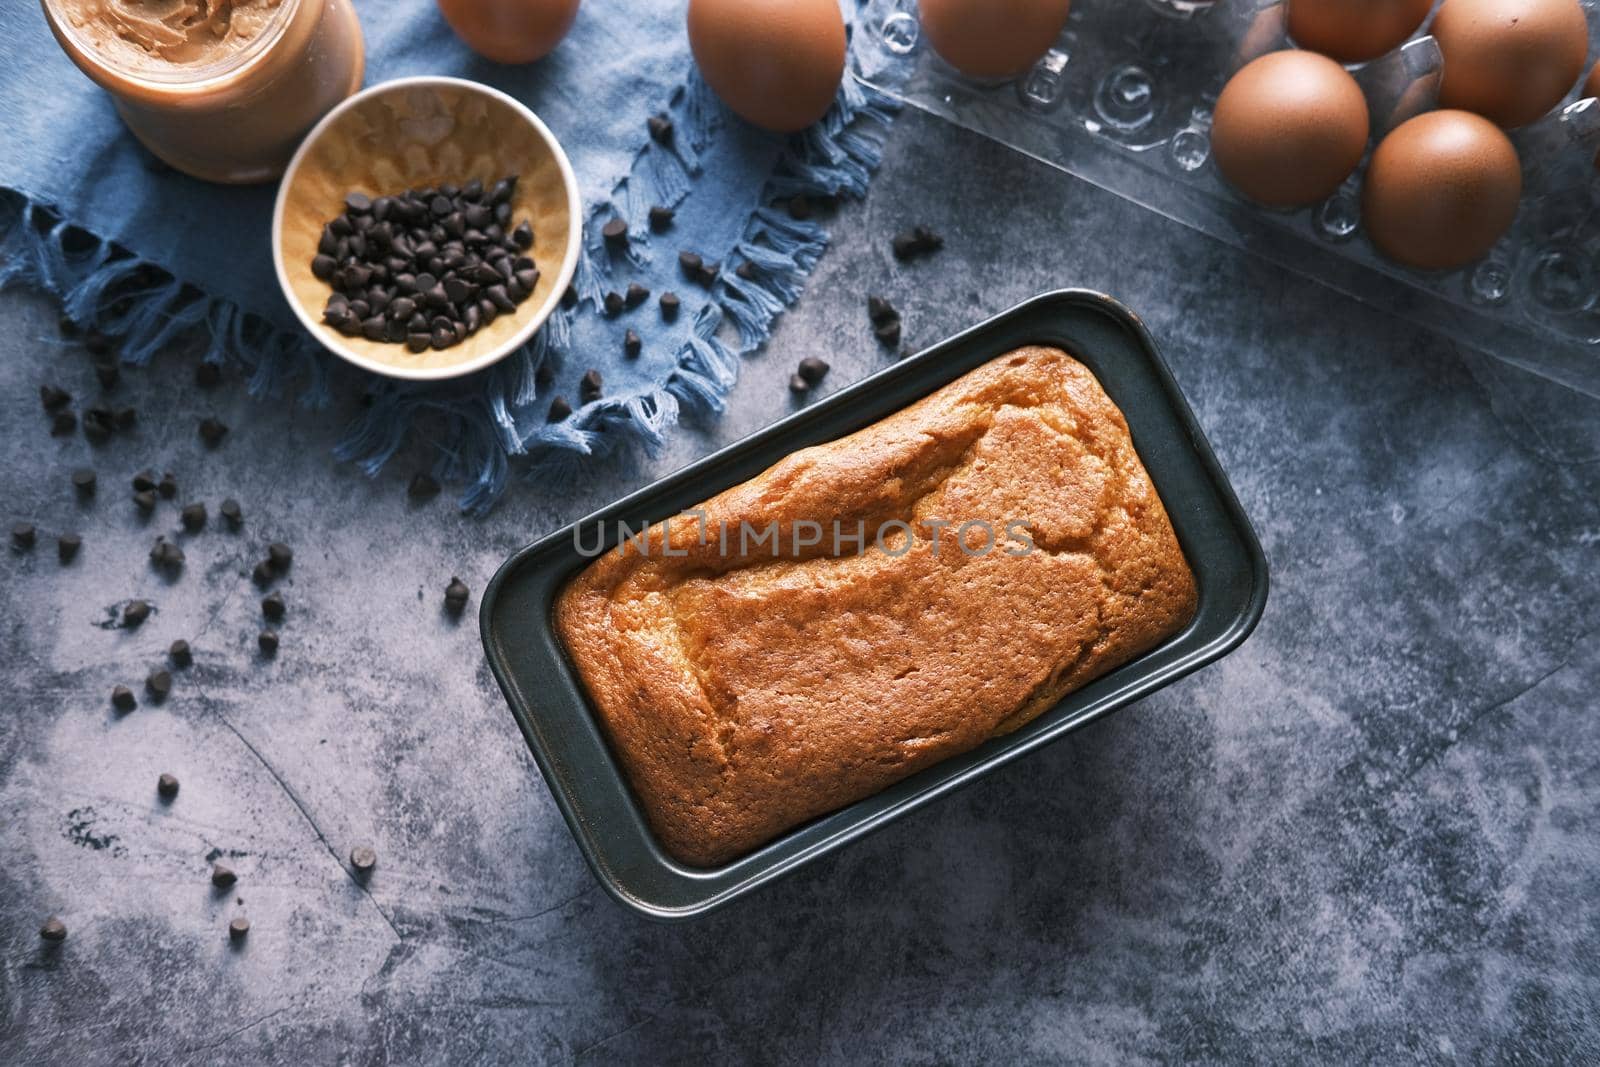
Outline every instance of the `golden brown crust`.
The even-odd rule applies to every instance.
[[[673,856],[697,866],[723,863],[796,826],[1031,720],[1069,692],[1152,647],[1187,624],[1197,605],[1196,585],[1160,501],[1133,447],[1124,418],[1086,368],[1060,350],[1030,346],[992,360],[920,401],[850,436],[800,451],[702,505],[704,520],[681,517],[599,558],[562,590],[554,623],[656,833]],[[992,524],[999,541],[986,555],[962,552],[957,525],[975,519]],[[867,550],[831,543],[835,519],[847,538],[865,523]],[[893,519],[916,530],[909,542],[892,525],[881,548],[870,535]],[[1028,522],[1033,550],[1004,530],[1013,519]],[[777,521],[782,555],[753,538]],[[804,521],[821,524],[821,544],[804,546],[813,532]],[[981,527],[967,531],[971,550],[981,546]]]

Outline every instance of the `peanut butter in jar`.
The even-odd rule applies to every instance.
[[[359,88],[364,74],[364,41],[351,0],[40,0],[55,36],[79,68],[111,94],[125,123],[147,148],[171,166],[209,182],[246,183],[270,181],[281,174],[302,137],[329,109]]]

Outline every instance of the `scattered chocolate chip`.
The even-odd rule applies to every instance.
[[[155,492],[150,490],[135,492],[133,499],[141,512],[147,514],[154,510],[157,503],[157,497]]]
[[[563,293],[561,300],[561,307],[565,309],[569,309],[576,306],[579,298],[577,292],[570,284]]]
[[[147,491],[157,489],[157,477],[153,471],[146,469],[134,475],[131,482],[134,491]]]
[[[137,701],[131,689],[124,685],[117,685],[112,689],[111,699],[113,706],[117,711],[126,713],[133,710],[137,705]]]
[[[628,329],[625,334],[623,349],[626,357],[635,358],[639,356],[642,350],[642,339],[633,329]]]
[[[58,561],[63,564],[69,564],[75,559],[81,549],[82,543],[81,537],[74,534],[63,534],[58,539]]]
[[[55,413],[52,419],[51,436],[67,436],[74,432],[77,426],[77,417],[75,413],[69,410],[63,410]]]
[[[169,773],[161,773],[158,778],[157,789],[160,796],[166,799],[170,799],[178,795],[180,784],[177,778]]]
[[[269,657],[275,656],[279,646],[279,636],[275,631],[268,629],[260,632],[258,636],[258,646],[262,654]]]
[[[688,277],[695,280],[703,270],[704,262],[701,256],[696,253],[688,251],[680,251],[678,259],[681,271]]]
[[[191,665],[193,661],[191,647],[185,639],[176,639],[169,645],[168,656],[173,665],[179,668],[186,668]]]
[[[806,357],[799,362],[797,370],[799,376],[811,385],[816,385],[824,378],[830,369],[830,365],[825,361],[816,357]]]
[[[810,389],[810,384],[802,377],[798,373],[791,375],[788,385],[791,392],[797,395],[805,394]]]
[[[580,398],[583,403],[589,403],[599,398],[603,392],[603,381],[600,372],[595,369],[589,369],[580,380]]]
[[[26,550],[33,548],[36,542],[36,531],[33,525],[25,522],[19,522],[13,525],[11,534],[13,545],[17,548]]]
[[[919,225],[892,237],[892,251],[897,259],[904,260],[918,256],[931,254],[940,250],[944,244],[943,238],[925,226]]]
[[[757,273],[757,269],[754,263],[748,260],[744,260],[735,270],[735,274],[740,278],[746,280],[753,280]]]
[[[875,325],[881,325],[890,321],[898,321],[900,317],[899,313],[887,299],[876,295],[868,295],[868,302],[869,319]]]
[[[145,683],[147,692],[154,701],[158,703],[165,700],[172,690],[172,676],[166,669],[157,669],[148,676]]]
[[[205,526],[207,519],[207,510],[203,502],[193,502],[184,506],[180,513],[181,522],[185,530],[191,533],[199,532]]]
[[[118,409],[115,416],[117,428],[124,431],[130,430],[136,425],[138,417],[136,409],[130,406]]]
[[[109,439],[114,429],[114,414],[102,408],[90,408],[84,412],[82,419],[84,436],[92,444],[102,444]]]
[[[71,397],[67,391],[53,385],[45,384],[40,387],[41,402],[46,412],[55,412],[70,403]]]
[[[621,313],[626,307],[625,298],[620,294],[614,291],[608,291],[604,297],[604,307],[607,315],[615,316]]]
[[[553,360],[546,358],[540,362],[535,371],[535,380],[536,386],[541,388],[550,385],[554,379]]]
[[[243,518],[241,504],[235,499],[230,497],[225,499],[220,503],[219,511],[231,529],[238,530],[242,524]]]
[[[603,225],[601,232],[604,239],[608,244],[614,247],[624,245],[627,239],[627,224],[622,218],[614,216]]]
[[[669,291],[663,293],[659,299],[659,304],[663,318],[667,321],[676,321],[681,305],[679,297],[673,292]]]
[[[901,323],[897,320],[890,320],[874,328],[874,335],[881,344],[887,347],[895,347],[899,345],[901,338]]]
[[[114,361],[95,364],[96,377],[103,389],[112,389],[120,382],[120,368]]]
[[[670,118],[666,114],[651,115],[647,121],[647,126],[651,139],[660,145],[668,145],[672,142],[674,134],[674,127]]]
[[[463,611],[470,597],[469,587],[458,578],[453,576],[445,591],[444,598],[447,609],[457,615]]]
[[[231,940],[238,941],[243,939],[248,935],[250,928],[250,922],[246,917],[237,916],[229,922],[229,935]]]
[[[624,299],[625,306],[630,309],[638,306],[647,300],[650,294],[650,290],[635,281],[628,286]]]
[[[552,399],[546,421],[553,422],[562,421],[572,414],[573,409],[566,399],[558,395]]]
[[[813,211],[811,203],[805,195],[796,195],[787,202],[787,209],[791,218],[801,221],[811,218]]]
[[[195,383],[202,388],[212,388],[221,381],[221,369],[219,364],[208,361],[202,361],[196,365],[195,376]]]
[[[56,916],[49,916],[40,928],[39,935],[42,940],[54,944],[59,944],[67,938],[67,929],[63,922]]]
[[[367,846],[357,846],[350,852],[350,862],[353,869],[360,875],[369,875],[377,863],[377,858],[375,850]]]
[[[231,887],[237,882],[237,875],[230,868],[217,862],[213,867],[210,878],[212,885],[217,888],[224,889]]]
[[[149,616],[151,612],[150,604],[142,599],[130,600],[123,608],[122,615],[123,626],[131,628],[137,627],[143,623]]]
[[[100,331],[91,329],[84,334],[84,347],[92,356],[101,357],[109,355],[112,350],[112,343],[110,338]]]
[[[281,592],[274,591],[262,599],[260,604],[263,615],[268,619],[274,621],[281,620],[286,614],[286,603]]]
[[[270,560],[262,560],[256,564],[252,572],[253,581],[259,586],[265,586],[270,584],[276,576],[276,571]]]
[[[648,219],[651,230],[658,233],[663,232],[671,227],[674,221],[675,213],[673,209],[659,205],[650,207]]]
[[[427,472],[417,472],[410,481],[407,490],[408,496],[415,500],[427,500],[432,498],[440,492],[441,487],[437,479]]]
[[[178,484],[172,472],[164,472],[158,484],[157,489],[161,497],[170,500],[176,497],[178,489]]]
[[[74,322],[67,315],[63,314],[58,318],[58,331],[63,338],[71,339],[78,337],[81,331],[78,325]]]
[[[95,472],[88,468],[80,468],[73,471],[71,478],[72,484],[79,495],[87,497],[94,494],[97,484],[97,478]]]
[[[718,263],[708,261],[703,264],[696,281],[703,286],[709,288],[714,284],[720,271],[720,267]]]
[[[217,447],[228,432],[228,427],[219,420],[213,417],[208,417],[199,423],[199,433],[203,441],[210,447]]]
[[[289,545],[282,542],[273,542],[268,545],[268,559],[275,570],[282,573],[288,570],[293,561],[293,552]]]
[[[153,544],[149,554],[149,558],[154,566],[174,570],[183,566],[186,558],[184,553],[178,545],[169,541],[164,537],[158,537]]]

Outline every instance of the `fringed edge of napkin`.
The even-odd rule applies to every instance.
[[[631,444],[655,452],[682,415],[720,415],[736,378],[740,356],[768,340],[776,317],[794,302],[829,240],[823,225],[763,206],[754,211],[730,260],[747,260],[755,267],[751,279],[723,269],[666,381],[651,390],[591,402],[560,423],[546,423],[535,409],[540,367],[566,347],[577,308],[559,308],[528,344],[488,370],[445,386],[420,386],[367,375],[366,408],[339,439],[333,453],[374,477],[414,433],[435,447],[434,474],[449,483],[467,483],[458,503],[464,512],[482,516],[497,502],[508,484],[512,457],[532,453],[528,477],[559,482],[578,474],[582,458],[604,456]],[[298,378],[298,400],[311,408],[329,404],[333,373],[360,378],[309,339],[221,301],[18,193],[6,193],[0,205],[0,288],[28,286],[56,296],[69,320],[114,338],[124,362],[141,366],[174,342],[197,335],[205,340],[205,361],[240,367],[253,397],[279,397]],[[721,107],[696,75],[668,103],[678,134],[665,144],[646,140],[639,166],[617,183],[611,199],[590,208],[574,286],[581,304],[597,305],[612,274],[600,227],[616,212],[631,220],[626,258],[639,263],[649,250],[648,206],[681,203],[699,171],[699,158],[723,118]],[[836,103],[817,125],[792,137],[760,195],[761,206],[796,196],[863,196],[898,105],[892,98],[847,74]],[[719,338],[726,317],[737,336],[736,348]]]

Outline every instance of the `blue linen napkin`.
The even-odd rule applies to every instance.
[[[585,244],[575,284],[581,305],[556,314],[527,348],[484,373],[441,386],[396,383],[349,369],[315,345],[293,319],[273,276],[269,239],[273,186],[228,187],[191,180],[156,161],[122,126],[107,95],[80,73],[54,42],[37,7],[22,4],[6,13],[0,41],[0,133],[8,147],[0,161],[0,285],[32,284],[61,298],[66,315],[118,338],[123,359],[140,364],[189,330],[209,337],[208,360],[242,364],[255,394],[279,397],[295,383],[303,401],[324,404],[335,391],[366,391],[369,403],[336,452],[373,473],[424,425],[442,478],[467,482],[461,506],[482,513],[505,489],[512,455],[593,455],[633,441],[653,448],[683,412],[717,413],[737,373],[737,354],[761,344],[827,244],[821,224],[792,218],[773,203],[794,195],[861,195],[879,158],[893,103],[848,76],[832,111],[811,130],[786,138],[758,131],[729,114],[695,75],[684,31],[684,0],[589,1],[559,49],[535,65],[500,66],[478,58],[450,32],[431,1],[355,0],[367,43],[367,85],[413,74],[452,74],[491,84],[522,100],[549,125],[570,155],[586,203]],[[613,320],[600,312],[605,291],[635,282],[684,299],[678,321],[665,323],[652,301]],[[681,278],[676,261],[681,248],[726,265],[708,291]],[[598,232],[614,214],[630,222],[628,247],[612,254]],[[593,367],[606,383],[602,399],[578,406],[577,378]],[[665,146],[649,139],[645,120],[658,112],[672,115],[677,133]],[[652,203],[677,208],[676,224],[667,234],[651,234],[646,217]],[[546,422],[549,400],[559,393],[579,409],[564,422]],[[621,338],[630,327],[644,339],[643,356],[626,359]],[[548,360],[555,380],[541,387],[535,379]],[[748,260],[747,278],[732,269]],[[531,464],[540,473],[560,464]]]

